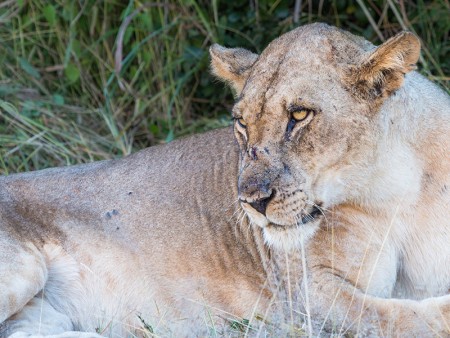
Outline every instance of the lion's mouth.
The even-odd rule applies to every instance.
[[[308,213],[304,215],[302,215],[301,222],[303,224],[305,224],[313,221],[320,216],[324,215],[323,214],[322,210],[317,206],[313,206],[312,210]]]
[[[283,224],[279,224],[275,223],[269,219],[269,224],[268,226],[276,228],[284,228],[282,229],[300,227],[309,223],[311,223],[323,216],[323,212],[320,206],[313,206],[311,210],[310,211],[306,213],[302,213],[300,220],[300,221],[295,224],[289,225]]]
[[[268,227],[276,229],[283,230],[301,228],[302,226],[309,225],[317,221],[324,214],[320,202],[314,203],[312,207],[308,211],[304,210],[292,218],[287,215],[278,214],[273,214],[269,212],[269,214],[264,214],[259,211],[252,205],[243,201],[241,204],[249,217],[251,221],[263,228]],[[294,217],[295,221],[292,222]]]

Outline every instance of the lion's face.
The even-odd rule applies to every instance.
[[[365,41],[324,25],[313,25],[300,28],[284,35],[270,44],[257,60],[255,54],[246,54],[235,68],[239,55],[245,55],[242,50],[217,61],[219,52],[222,56],[237,50],[227,50],[222,47],[212,47],[213,71],[233,85],[239,95],[232,112],[235,120],[234,131],[242,152],[238,182],[239,199],[250,220],[263,228],[268,242],[286,247],[310,236],[319,225],[325,210],[358,197],[358,187],[353,184],[352,177],[357,176],[361,165],[369,166],[372,157],[371,150],[380,132],[376,121],[376,112],[384,99],[397,88],[387,86],[396,80],[401,86],[401,80],[387,72],[383,73],[390,81],[380,78],[372,83],[359,71],[355,71],[357,64],[364,64],[368,51],[374,47]],[[223,76],[228,71],[234,78]],[[245,67],[245,58],[250,65]]]

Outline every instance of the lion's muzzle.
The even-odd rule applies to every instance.
[[[244,174],[241,175],[238,184],[238,190],[239,198],[241,202],[249,204],[252,208],[259,212],[260,214],[265,215],[267,207],[269,203],[275,195],[275,192],[272,187],[272,179],[263,173],[249,176],[247,176]]]

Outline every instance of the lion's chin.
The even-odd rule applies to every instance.
[[[291,251],[296,250],[313,236],[317,229],[319,228],[321,211],[313,209],[307,218],[301,220],[300,224],[285,225],[277,224],[244,203],[243,208],[252,223],[262,228],[265,242],[270,247],[286,251]]]
[[[269,223],[268,225],[263,228],[264,239],[267,245],[271,247],[285,251],[290,251],[297,250],[314,235],[316,231],[319,227],[319,221],[318,220],[308,223],[295,226],[282,226]]]

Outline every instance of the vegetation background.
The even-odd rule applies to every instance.
[[[208,71],[209,64],[208,47],[214,42],[233,47],[240,46],[259,52],[274,38],[297,26],[317,21],[327,22],[363,36],[377,44],[405,28],[421,36],[423,46],[419,69],[424,75],[437,82],[447,91],[450,78],[450,6],[448,0],[425,1],[421,0],[291,0],[181,0],[177,1],[159,0],[148,2],[133,0],[56,0],[3,0],[0,4],[0,174],[87,162],[121,156],[147,146],[167,142],[184,135],[230,124],[229,110],[233,99],[230,91],[211,77]]]

